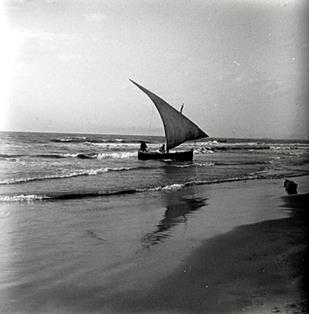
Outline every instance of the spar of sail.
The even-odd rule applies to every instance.
[[[164,126],[166,141],[166,145],[167,151],[170,149],[175,147],[186,141],[198,139],[209,136],[197,126],[197,125],[158,96],[132,80],[129,80],[134,84],[146,94],[152,101],[156,107],[161,117]]]

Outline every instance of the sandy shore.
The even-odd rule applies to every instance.
[[[154,313],[308,313],[308,288],[305,284],[308,274],[306,267],[308,263],[308,209],[309,194],[303,194],[284,196],[284,191],[280,192],[281,210],[291,214],[287,218],[268,220],[237,227],[229,232],[204,241],[202,245],[196,249],[179,265],[175,271],[161,280],[150,289],[141,290],[137,288],[112,301],[113,312]],[[274,180],[273,185],[278,184],[283,180]],[[259,187],[263,186],[264,182],[260,180]],[[244,194],[247,189],[243,187]]]
[[[54,211],[39,208],[35,213],[40,219],[37,225],[27,224],[27,228],[20,228],[19,220],[28,221],[33,204],[25,204],[16,213],[12,210],[10,218],[10,232],[15,232],[25,245],[10,249],[15,253],[0,281],[0,313],[102,313],[106,314],[125,313],[211,313],[308,313],[308,290],[305,283],[308,278],[308,210],[309,190],[307,177],[293,178],[299,185],[299,195],[287,195],[283,187],[283,179],[242,181],[189,187],[173,191],[134,194],[109,199],[109,210],[105,210],[103,199],[91,199],[77,211],[76,202],[63,202],[62,215],[56,215]],[[35,241],[38,236],[44,234],[45,222],[50,220],[49,215],[56,219],[50,232],[43,243]],[[36,242],[39,248],[26,254]],[[53,203],[45,203],[52,209]],[[18,240],[10,244],[18,245]],[[25,253],[19,253],[24,247]]]

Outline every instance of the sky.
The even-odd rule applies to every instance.
[[[148,98],[130,82],[129,77],[157,94],[177,109],[184,103],[183,113],[197,124],[208,134],[213,137],[299,138],[308,140],[308,103],[309,71],[308,67],[309,53],[309,1],[305,0],[202,0],[24,0],[3,0],[0,5],[1,66],[0,83],[0,131],[24,131],[163,135],[163,126],[156,109]]]

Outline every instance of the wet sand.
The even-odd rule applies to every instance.
[[[10,225],[6,220],[4,226],[10,226],[10,232],[18,235],[24,245],[12,247],[13,252],[17,252],[9,262],[0,280],[0,313],[181,313],[304,313],[308,312],[306,279],[308,274],[305,266],[308,262],[308,188],[308,177],[293,178],[299,185],[299,195],[287,195],[283,187],[283,180],[255,180],[196,186],[169,192],[155,192],[147,194],[136,194],[110,199],[106,205],[103,199],[91,199],[80,207],[78,201],[63,202],[63,208],[56,213],[53,209],[53,202],[46,203],[47,209],[43,210],[31,203],[10,213]],[[19,220],[28,222],[33,210],[39,219],[37,223],[27,224],[27,228],[20,228]],[[35,241],[39,235],[45,235],[45,229],[50,230],[42,241]],[[18,241],[6,242],[17,245]]]
[[[179,265],[175,271],[161,280],[150,289],[143,290],[137,289],[119,297],[117,302],[113,301],[112,312],[143,313],[308,313],[308,288],[305,283],[308,282],[308,271],[306,267],[308,263],[308,209],[309,194],[281,196],[281,210],[290,213],[289,217],[280,219],[262,221],[257,223],[237,227],[229,232],[207,240]],[[282,181],[274,180],[276,184]]]

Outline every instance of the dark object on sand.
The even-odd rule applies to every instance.
[[[184,161],[185,160],[193,160],[193,152],[192,150],[181,152],[169,152],[169,150],[181,144],[186,141],[199,139],[209,136],[203,131],[193,122],[186,117],[180,112],[171,106],[161,98],[135,82],[131,80],[130,81],[134,84],[146,94],[152,101],[158,110],[162,120],[165,132],[166,144],[166,153],[148,152],[138,151],[138,159],[146,160],[151,159],[168,159]]]
[[[284,186],[288,194],[297,194],[297,185],[294,181],[288,180],[286,179],[284,182]]]

